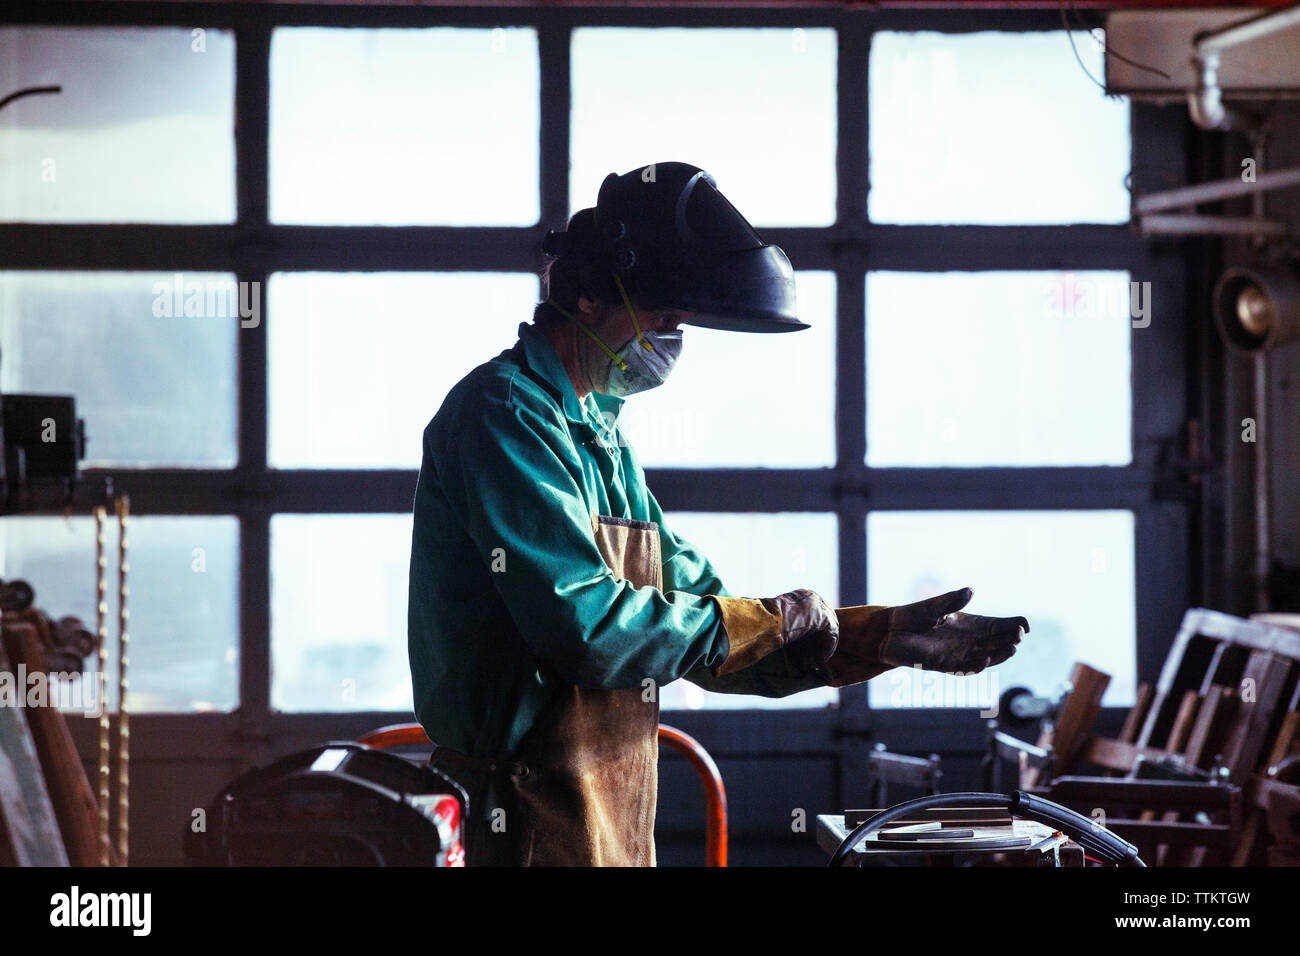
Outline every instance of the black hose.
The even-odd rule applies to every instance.
[[[1141,867],[1146,865],[1139,858],[1137,848],[1087,817],[1049,800],[1017,790],[1013,795],[977,792],[964,792],[926,796],[902,803],[878,813],[857,826],[842,842],[827,865],[840,868],[851,852],[868,833],[912,812],[937,807],[958,807],[969,806],[1005,808],[1013,815],[1041,822],[1065,833],[1104,862]]]
[[[1091,851],[1105,862],[1128,866],[1144,867],[1136,847],[1088,817],[1050,800],[1018,790],[1014,796],[1015,804],[1012,809],[1013,814],[1041,822],[1065,833],[1087,850]]]
[[[25,88],[14,92],[0,99],[0,110],[10,103],[21,98],[32,95],[61,93],[61,86],[54,85],[52,86],[45,86]]]

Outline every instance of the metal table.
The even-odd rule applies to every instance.
[[[1053,829],[1035,821],[1015,819],[1010,826],[962,826],[958,824],[951,828],[973,830],[975,838],[1022,838],[1031,841],[1026,846],[1009,849],[975,845],[958,849],[926,845],[919,841],[915,848],[871,847],[873,840],[869,838],[854,848],[845,865],[868,866],[947,866],[960,865],[995,866],[1084,866],[1083,848],[1070,840],[1061,845],[1058,852],[1031,850],[1031,846],[1053,835]],[[820,848],[830,857],[848,835],[843,814],[825,814],[817,816],[816,837]]]

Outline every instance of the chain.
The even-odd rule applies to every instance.
[[[129,642],[128,577],[129,568],[128,549],[129,497],[123,496],[115,500],[119,526],[118,557],[119,600],[119,648],[118,671],[119,675],[118,724],[119,735],[118,772],[118,845],[119,866],[128,866],[129,812],[129,740],[128,687]]]
[[[94,508],[97,606],[97,677],[101,683],[99,724],[98,731],[98,839],[101,866],[109,867],[111,845],[109,833],[110,768],[110,717],[106,700],[102,691],[107,671],[107,589],[104,533],[106,510],[102,505]]]

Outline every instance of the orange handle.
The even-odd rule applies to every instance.
[[[427,744],[431,743],[421,724],[416,723],[406,723],[389,725],[370,732],[358,739],[359,743],[378,749],[401,746]]]
[[[727,867],[728,841],[726,793],[719,770],[710,755],[694,738],[675,728],[660,724],[658,739],[684,755],[696,769],[705,792],[707,807],[706,841],[706,867]]]

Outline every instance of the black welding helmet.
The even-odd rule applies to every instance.
[[[665,162],[606,177],[599,191],[596,207],[575,213],[567,232],[549,231],[542,250],[553,257],[580,252],[620,277],[632,295],[644,304],[696,313],[688,324],[740,332],[786,332],[810,327],[796,316],[794,274],[789,260],[779,247],[763,242],[743,215],[719,192],[713,178],[703,170],[687,163]]]

